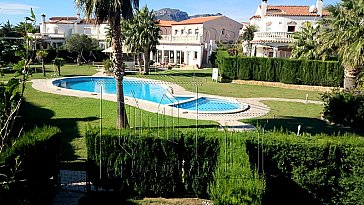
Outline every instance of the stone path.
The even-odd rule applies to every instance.
[[[82,197],[87,190],[86,183],[86,172],[84,171],[62,170],[60,170],[60,190],[59,192],[54,199],[52,205],[76,205],[78,204],[78,200]],[[95,189],[92,185],[90,188],[94,190]]]

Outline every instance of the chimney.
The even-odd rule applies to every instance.
[[[46,26],[45,19],[46,15],[44,14],[41,15],[42,18],[41,23],[42,23],[42,27],[40,33],[46,33]]]
[[[262,17],[264,17],[267,13],[267,0],[262,0],[261,9],[262,13]]]
[[[323,14],[323,1],[321,0],[317,0],[316,5],[317,13],[321,18]]]
[[[77,18],[77,23],[80,23],[82,19],[80,17],[80,13],[78,13],[76,14]]]

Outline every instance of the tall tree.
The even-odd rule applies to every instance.
[[[342,0],[341,2],[335,5],[331,5],[327,7],[328,11],[331,13],[331,17],[327,18],[322,21],[323,27],[323,31],[319,38],[321,39],[320,49],[324,49],[331,48],[336,49],[340,60],[345,70],[344,83],[344,88],[348,90],[354,89],[357,85],[358,76],[364,65],[364,0]]]
[[[156,47],[159,43],[159,39],[161,38],[160,33],[160,28],[156,24],[154,17],[153,11],[149,11],[148,7],[146,6],[140,10],[136,10],[136,14],[131,20],[123,21],[122,26],[122,32],[124,35],[124,40],[129,50],[136,53],[143,52],[144,66],[144,74],[149,74],[150,56],[150,52],[156,52]]]
[[[83,53],[85,52],[89,52],[92,50],[97,48],[98,46],[97,40],[89,37],[87,35],[73,34],[73,35],[66,39],[64,46],[69,52],[75,52],[78,54],[77,57],[77,65],[81,65],[82,63]]]
[[[291,58],[316,60],[320,58],[317,48],[318,42],[318,36],[320,28],[317,24],[317,26],[313,26],[311,22],[305,22],[300,31],[294,33],[293,36],[293,43],[289,45],[292,50],[292,54]]]
[[[97,0],[75,0],[76,6],[84,11],[87,16],[90,17],[94,15],[96,18],[96,22],[99,24],[106,20],[107,20],[112,31],[112,51],[113,49],[112,58],[112,71],[114,75],[116,80],[117,100],[117,128],[128,127],[128,122],[126,114],[124,98],[123,87],[123,81],[125,70],[123,66],[122,52],[121,31],[120,25],[121,23],[121,17],[128,19],[132,18],[133,14],[133,8],[138,8],[139,4],[139,0],[103,0],[105,1]]]
[[[44,59],[48,54],[49,53],[45,50],[39,50],[36,52],[36,56],[39,61],[41,61],[42,67],[42,71],[44,78],[46,75],[44,61]]]
[[[251,56],[251,50],[252,46],[251,42],[254,38],[254,34],[257,30],[257,29],[254,25],[250,25],[246,27],[242,35],[242,39],[247,46],[248,56]]]

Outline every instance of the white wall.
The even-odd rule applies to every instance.
[[[307,16],[267,16],[269,17],[259,18],[254,18],[250,21],[251,25],[256,25],[260,32],[269,31],[267,28],[267,23],[271,23],[271,32],[287,32],[288,28],[288,27],[287,23],[291,22],[295,22],[296,24],[296,31],[300,30],[304,22],[310,22],[315,25],[316,24],[318,20],[322,19],[321,17]]]
[[[208,35],[209,32],[211,34],[211,38],[204,38],[204,42],[206,43],[210,40],[222,41],[223,42],[236,41],[239,36],[239,31],[244,26],[240,23],[225,16],[221,16],[223,17],[218,18],[208,21],[203,24],[204,28],[204,35]],[[221,34],[224,29],[225,34]]]
[[[172,36],[196,36],[195,31],[197,28],[198,30],[198,36],[201,36],[203,33],[203,25],[201,24],[190,24],[186,25],[172,25],[172,27],[171,32]],[[188,30],[191,29],[192,33],[193,34],[188,34]],[[184,30],[184,34],[181,34],[181,30],[183,29]],[[175,30],[179,31],[178,32],[177,35],[175,34]]]
[[[203,45],[157,45],[157,50],[161,50],[162,51],[167,50],[178,51],[184,51],[185,53],[185,62],[187,65],[194,66],[197,64],[200,68],[202,64],[203,50]],[[197,58],[194,58],[194,52],[197,52]]]

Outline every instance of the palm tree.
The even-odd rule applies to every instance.
[[[46,76],[44,63],[44,59],[48,54],[48,52],[44,50],[38,50],[36,53],[37,60],[38,59],[41,61],[42,65],[42,72],[44,77]]]
[[[322,33],[319,38],[321,39],[320,49],[324,49],[331,48],[336,49],[340,60],[345,70],[344,83],[344,88],[347,90],[353,90],[357,85],[358,76],[364,64],[364,31],[363,27],[364,21],[364,0],[344,0],[337,4],[328,6],[327,9],[331,14],[330,18],[325,19],[321,22],[324,28]]]
[[[292,49],[292,53],[291,58],[302,59],[312,60],[316,60],[320,58],[320,56],[316,48],[317,48],[318,42],[318,36],[320,28],[319,26],[313,26],[311,22],[305,22],[301,30],[302,31],[295,32],[293,35],[293,43],[289,45]]]
[[[251,25],[247,26],[244,30],[244,31],[242,35],[242,40],[247,43],[248,47],[247,46],[248,54],[250,57],[251,55],[251,46],[252,46],[251,42],[254,38],[254,34],[257,30],[257,29],[254,25]]]
[[[144,65],[144,74],[149,74],[150,54],[152,52],[156,52],[156,47],[159,43],[159,39],[161,38],[160,33],[160,28],[156,24],[154,17],[153,11],[149,11],[148,7],[146,6],[141,9],[142,10],[137,10],[135,16],[131,19],[127,21],[124,21],[122,25],[122,29],[124,36],[125,43],[132,52],[139,53],[143,53]]]
[[[57,67],[57,72],[58,76],[61,76],[61,74],[60,70],[63,65],[64,67],[65,61],[65,59],[57,57],[57,58],[54,59],[54,63]]]
[[[133,15],[133,8],[138,8],[139,4],[139,0],[75,0],[76,6],[82,10],[83,10],[87,17],[89,18],[94,15],[96,18],[96,23],[100,24],[102,22],[107,20],[112,31],[112,43],[111,41],[113,51],[112,56],[112,71],[114,75],[116,80],[117,100],[117,128],[125,128],[128,126],[128,122],[126,114],[124,99],[123,86],[123,82],[124,74],[125,70],[123,66],[122,52],[121,31],[120,25],[122,16],[125,19],[130,19]]]

